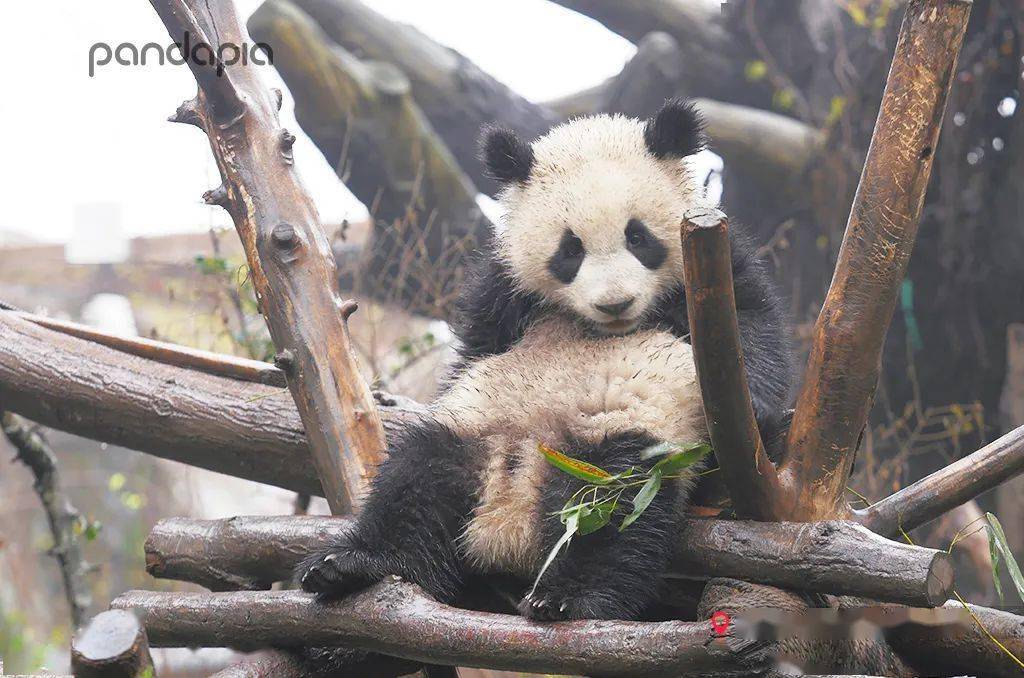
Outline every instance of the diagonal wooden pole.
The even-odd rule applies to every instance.
[[[285,373],[306,432],[312,459],[333,513],[349,513],[385,448],[383,431],[369,387],[360,375],[345,323],[356,305],[339,297],[333,256],[311,197],[301,183],[293,165],[292,145],[296,138],[278,123],[281,94],[265,86],[254,66],[211,57],[215,54],[238,55],[230,50],[248,50],[253,45],[230,0],[150,0],[174,41],[212,44],[212,50],[192,50],[187,62],[200,86],[199,96],[181,106],[171,120],[196,125],[206,131],[224,183],[205,195],[207,202],[223,206],[231,215],[244,247],[259,304],[279,353],[276,363]]]
[[[867,421],[879,377],[882,349],[914,243],[946,105],[971,7],[971,0],[910,0],[898,39],[881,106],[840,251],[834,277],[815,326],[812,345],[789,436],[787,453],[782,469],[782,482],[795,496],[790,520],[811,520],[839,516],[848,511],[844,497],[859,440]]]

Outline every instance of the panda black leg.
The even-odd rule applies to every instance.
[[[296,569],[296,579],[304,590],[330,597],[339,597],[360,589],[389,575],[397,575],[422,587],[431,595],[442,601],[450,601],[459,591],[463,569],[455,542],[472,509],[474,476],[469,466],[468,444],[446,428],[433,422],[425,422],[409,428],[393,443],[373,482],[371,491],[352,531],[326,548],[310,555]]]
[[[617,528],[621,518],[617,513],[611,524],[591,534],[575,536],[568,547],[557,556],[535,587],[519,604],[520,614],[536,620],[593,619],[635,619],[655,600],[660,584],[660,578],[669,563],[672,527],[675,522],[677,486],[666,482],[640,518],[622,532]],[[657,442],[639,434],[625,434],[606,439],[598,445],[573,444],[563,451],[570,455],[598,465],[612,472],[622,471],[631,466],[642,466],[638,452]],[[547,516],[542,531],[542,549],[546,556],[564,531],[564,527],[552,513],[560,510],[582,484],[566,474],[551,469],[543,493],[543,515]]]

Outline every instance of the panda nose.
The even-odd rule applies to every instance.
[[[619,316],[629,308],[633,303],[636,297],[632,297],[623,301],[610,304],[595,304],[595,308],[602,313],[611,316]]]

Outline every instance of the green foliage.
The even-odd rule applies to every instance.
[[[988,511],[985,515],[987,523],[993,580],[997,594],[1001,602],[1004,600],[1000,579],[1001,571],[1001,565],[1005,560],[1007,571],[1019,597],[1024,602],[1024,576],[1010,548],[1004,531],[997,517]]]
[[[543,575],[560,552],[568,547],[574,536],[591,534],[609,525],[620,506],[628,504],[630,508],[618,527],[623,531],[638,520],[653,501],[661,487],[664,479],[679,478],[683,471],[703,460],[712,450],[707,443],[665,443],[654,445],[641,451],[640,458],[645,461],[661,457],[648,471],[634,466],[620,473],[613,474],[597,466],[566,455],[543,444],[538,445],[538,450],[550,464],[561,471],[586,482],[556,514],[565,527],[565,531],[547,556],[533,584],[532,593]],[[631,499],[623,496],[636,489]]]

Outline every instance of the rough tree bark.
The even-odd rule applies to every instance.
[[[878,383],[883,344],[914,242],[945,107],[971,6],[966,0],[910,0],[902,27],[878,118],[841,249],[833,281],[815,327],[812,346],[789,435],[787,455],[783,467],[784,482],[796,495],[794,518],[828,518],[842,513],[847,482]]]
[[[323,490],[315,471],[309,462],[310,453],[302,421],[286,390],[164,364],[41,327],[11,312],[0,312],[0,401],[8,409],[45,426],[219,472],[323,497]],[[411,400],[382,396],[381,411],[386,430],[401,426],[421,411]]]
[[[650,622],[584,621],[556,624],[538,624],[521,617],[455,609],[433,601],[412,584],[389,579],[365,591],[329,604],[318,604],[312,595],[294,591],[191,594],[130,591],[112,601],[113,608],[133,610],[143,618],[153,646],[225,646],[243,649],[276,645],[353,646],[419,661],[456,665],[544,673],[599,675],[672,675],[680,672],[721,673],[744,671],[743,650],[731,652],[724,641],[714,639],[708,622]]]
[[[839,521],[816,523],[768,523],[706,519],[688,519],[679,533],[671,575],[692,578],[726,577],[824,593],[858,596],[922,607],[940,605],[950,598],[954,574],[947,553],[888,541],[855,524]],[[293,516],[285,517],[237,517],[226,520],[165,519],[157,524],[146,541],[147,571],[154,576],[198,583],[212,590],[265,589],[289,577],[294,566],[309,553],[333,539],[344,535],[350,524],[345,520]]]
[[[350,511],[383,451],[385,435],[368,386],[360,376],[345,323],[356,304],[342,301],[337,292],[337,276],[332,250],[323,232],[318,215],[293,166],[292,147],[295,137],[277,123],[281,96],[263,85],[255,66],[230,65],[191,58],[187,61],[201,89],[197,98],[184,102],[172,120],[198,125],[206,132],[224,184],[206,195],[208,201],[222,206],[231,214],[245,250],[260,309],[266,319],[310,443],[311,456],[334,513]],[[251,42],[239,21],[232,2],[203,3],[192,0],[150,0],[174,41],[182,41],[187,32],[195,42],[244,45]]]
[[[695,209],[684,215],[681,237],[683,254],[687,312],[695,363],[708,427],[715,454],[731,494],[733,506],[741,516],[765,520],[778,520],[787,512],[786,499],[773,464],[768,457],[755,420],[741,349],[732,272],[732,262],[726,218],[719,210]]]

